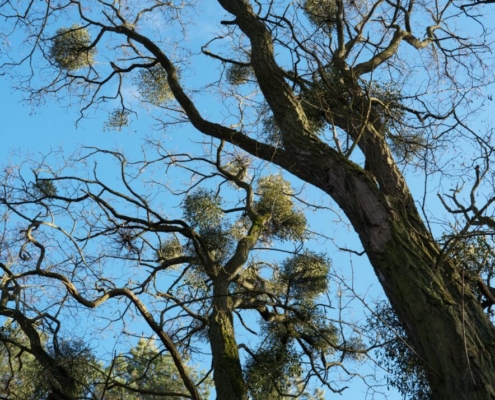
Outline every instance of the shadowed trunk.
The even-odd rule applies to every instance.
[[[495,330],[465,283],[460,270],[449,262],[440,262],[440,250],[421,220],[404,178],[395,163],[378,124],[374,126],[370,119],[361,115],[361,120],[356,126],[356,119],[362,109],[348,115],[348,119],[336,123],[354,139],[368,162],[369,172],[363,169],[313,135],[302,107],[285,79],[284,73],[275,61],[272,36],[246,0],[219,0],[220,4],[235,17],[235,22],[251,41],[251,62],[259,85],[281,131],[285,154],[270,159],[305,181],[328,193],[347,215],[357,233],[389,300],[403,323],[417,353],[425,366],[428,379],[435,399],[463,400],[467,399],[482,400],[495,399],[494,379],[495,373]],[[348,89],[354,92],[356,79],[351,69],[345,79]],[[253,154],[261,156],[247,145],[231,140]],[[360,99],[356,93],[357,107]]]
[[[242,372],[237,345],[234,332],[231,305],[232,300],[228,296],[228,282],[224,276],[217,278],[214,282],[214,288],[213,311],[209,319],[209,330],[208,330],[213,361],[214,379],[215,387],[217,395],[216,400],[247,400],[247,390]]]
[[[440,259],[440,249],[422,221],[403,176],[395,164],[379,120],[366,113],[366,94],[357,84],[359,76],[370,72],[393,55],[402,40],[415,41],[405,33],[397,31],[391,40],[388,50],[378,54],[372,61],[352,67],[345,65],[345,51],[335,53],[333,62],[342,74],[345,85],[353,100],[346,111],[324,110],[334,117],[332,123],[347,133],[362,153],[369,168],[365,170],[329,146],[314,134],[298,98],[286,80],[286,73],[276,63],[271,33],[246,0],[217,0],[236,20],[225,23],[237,25],[251,42],[251,64],[260,88],[282,135],[283,148],[276,148],[259,142],[239,132],[205,120],[182,89],[174,66],[162,51],[147,38],[124,26],[110,29],[140,43],[154,55],[166,71],[169,87],[194,127],[206,135],[230,142],[255,156],[274,163],[330,195],[350,220],[387,295],[423,363],[435,399],[464,400],[484,400],[495,399],[493,379],[495,375],[495,330],[479,304],[470,292],[459,268],[451,263]],[[244,399],[245,390],[232,331],[231,313],[226,301],[215,298],[215,308],[210,320],[210,336],[215,367],[215,382],[221,393],[219,399]],[[232,386],[221,383],[230,380]]]

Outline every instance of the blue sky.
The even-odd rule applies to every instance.
[[[146,133],[150,132],[149,121],[144,118],[134,122],[128,129],[124,129],[120,132],[104,130],[104,119],[98,118],[81,120],[76,128],[75,123],[78,114],[72,109],[65,109],[55,103],[49,101],[46,105],[34,109],[22,102],[20,94],[11,90],[5,80],[0,80],[0,119],[2,123],[0,130],[0,155],[4,167],[11,155],[15,160],[21,155],[30,154],[34,156],[61,149],[69,153],[81,146],[96,146],[106,149],[121,149],[132,157],[139,148]],[[381,290],[372,269],[364,257],[351,257],[346,253],[339,253],[332,241],[318,241],[310,246],[321,251],[327,250],[335,269],[348,276],[347,284],[353,286],[359,294],[367,294],[367,299],[377,299],[381,296]],[[332,237],[339,246],[360,250],[360,246],[356,236],[351,230],[343,229],[341,224],[329,224],[336,217],[329,212],[325,218],[319,213],[314,216],[309,211],[308,216],[312,230],[324,232],[328,236]],[[166,133],[171,147],[179,150],[191,146],[190,140],[200,141],[203,136],[189,128]],[[339,398],[344,400],[365,399],[367,388],[356,378]],[[358,318],[363,311],[358,301],[353,301],[353,308],[348,309],[350,318]],[[304,196],[326,202],[326,197],[311,189],[311,193]],[[392,391],[390,395],[392,400],[401,398]],[[108,339],[93,339],[97,342],[105,344]],[[153,135],[163,136],[163,132],[154,132]],[[337,395],[332,395],[326,391],[329,399]],[[366,373],[366,369],[361,369],[361,373]],[[336,291],[337,284],[332,284]]]
[[[105,121],[101,114],[80,121],[76,128],[77,111],[73,108],[65,108],[49,99],[46,104],[35,108],[21,102],[21,95],[10,88],[8,79],[0,79],[0,147],[0,155],[3,165],[7,164],[10,154],[44,154],[60,148],[72,153],[79,146],[96,146],[106,149],[119,148],[132,156],[140,146],[144,137],[149,134],[158,137],[166,137],[171,149],[181,150],[191,146],[191,140],[198,141],[202,140],[202,136],[191,128],[172,129],[164,133],[159,130],[153,131],[153,122],[143,114],[139,119],[134,118],[133,122],[129,128],[125,128],[120,132],[104,130]],[[311,245],[316,249],[325,249],[332,259],[334,268],[345,273],[349,279],[347,283],[355,288],[358,293],[367,295],[367,299],[376,300],[383,295],[372,269],[364,257],[352,257],[347,253],[338,252],[336,246],[345,247],[360,251],[361,247],[357,237],[345,224],[337,222],[335,216],[330,213],[323,220],[320,214],[308,214],[312,230],[324,232],[335,241],[320,241]],[[355,380],[341,396],[327,393],[327,398],[337,398],[345,400],[366,398],[366,387]],[[192,31],[191,44],[202,43],[203,36],[217,28],[208,24],[202,24]],[[410,173],[412,188],[419,194],[422,190],[422,178],[417,179],[414,174]],[[199,97],[200,110],[208,114],[215,115],[215,109],[209,108],[210,104]],[[307,197],[313,199],[321,199],[326,202],[328,198],[308,188]],[[358,301],[354,301],[355,309],[348,311],[357,318],[363,311]],[[444,210],[437,204],[430,210],[438,215],[446,214]],[[389,392],[390,399],[396,400],[400,398],[396,392]],[[209,10],[205,10],[206,15],[215,13],[214,6]],[[193,77],[198,84],[202,79],[201,75]],[[295,181],[296,185],[302,184]]]

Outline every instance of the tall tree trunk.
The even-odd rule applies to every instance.
[[[247,400],[247,389],[244,380],[236,341],[233,326],[233,318],[231,304],[228,289],[229,282],[225,276],[221,276],[214,281],[213,311],[209,319],[209,336],[212,353],[215,387],[217,395],[217,400]]]
[[[381,248],[367,249],[370,260],[394,309],[405,324],[405,329],[412,341],[414,350],[423,361],[434,399],[495,399],[495,349],[493,345],[495,338],[494,328],[472,294],[459,269],[449,262],[439,263],[440,252],[422,224],[411,224],[416,215],[403,211],[390,216],[389,225],[392,231],[392,237]],[[361,231],[367,230],[363,225]]]
[[[364,248],[389,300],[403,323],[417,353],[426,367],[427,376],[435,399],[464,400],[484,400],[495,399],[495,330],[463,280],[462,271],[448,261],[440,262],[440,250],[421,220],[405,181],[395,163],[382,134],[363,116],[356,127],[356,114],[349,116],[348,126],[341,126],[357,143],[370,165],[370,172],[364,170],[313,135],[302,107],[285,79],[284,73],[276,63],[271,35],[246,0],[219,0],[220,4],[235,17],[235,22],[251,41],[251,61],[258,83],[280,129],[284,146],[283,156],[272,156],[270,160],[329,194],[343,210],[359,235]],[[258,156],[262,153],[254,150],[239,141],[231,139],[233,143]],[[347,78],[351,87],[356,80],[351,69]],[[357,136],[353,129],[364,133]]]
[[[459,268],[447,260],[442,260],[440,249],[420,218],[410,193],[395,165],[390,164],[381,177],[377,171],[373,176],[325,145],[311,140],[299,140],[297,150],[287,146],[293,166],[289,170],[305,181],[321,189],[332,197],[347,215],[357,233],[388,298],[412,341],[414,348],[425,367],[429,383],[435,399],[456,400],[484,400],[495,399],[495,329],[472,294]],[[398,182],[394,189],[386,190],[391,184],[378,184],[375,176]],[[383,162],[380,167],[385,169]]]
[[[251,63],[258,83],[282,134],[283,150],[259,142],[234,130],[204,120],[178,82],[175,69],[170,61],[153,43],[135,32],[123,27],[116,28],[116,32],[122,33],[141,43],[155,55],[167,72],[169,86],[193,125],[204,134],[227,141],[258,157],[274,163],[330,195],[350,220],[389,299],[424,365],[435,399],[464,400],[495,400],[495,329],[471,293],[458,267],[447,261],[440,262],[440,250],[421,220],[404,178],[395,164],[382,132],[358,112],[346,119],[334,122],[354,139],[366,158],[371,171],[366,171],[330,147],[313,134],[300,103],[285,79],[285,72],[276,64],[271,34],[246,0],[217,0],[235,18],[234,22],[251,41]],[[214,362],[219,371],[215,378],[216,385],[232,374],[231,380],[238,388],[221,389],[225,399],[245,398],[236,394],[229,398],[227,393],[244,393],[236,347],[225,341],[232,329],[231,315],[227,308],[216,307],[211,319],[210,333]],[[350,67],[345,82],[353,90],[356,79]],[[337,53],[335,63],[342,62]]]

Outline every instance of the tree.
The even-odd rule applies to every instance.
[[[379,335],[384,345],[376,349],[380,366],[386,368],[389,373],[386,383],[396,388],[406,398],[422,400],[430,400],[432,396],[426,377],[425,370],[418,355],[414,350],[406,333],[404,326],[398,319],[396,314],[385,301],[377,304],[373,312],[368,319],[368,325],[371,332]],[[477,298],[489,317],[493,320],[493,312],[491,308],[493,304],[493,290],[490,286],[493,273],[494,259],[493,247],[491,235],[487,235],[487,231],[474,229],[468,234],[460,234],[456,232],[445,236],[440,242],[449,252],[448,256],[456,265],[462,265],[465,274],[470,277],[470,285],[469,289]]]
[[[21,65],[17,86],[34,102],[45,98],[46,94],[80,96],[81,117],[93,106],[103,105],[110,99],[119,99],[119,112],[130,116],[132,108],[123,85],[141,71],[160,68],[168,83],[159,87],[173,95],[173,103],[160,104],[164,125],[186,121],[206,136],[226,141],[254,156],[277,165],[327,194],[341,209],[354,228],[390,302],[422,362],[434,399],[495,399],[492,378],[495,372],[493,342],[495,331],[479,300],[470,289],[480,278],[448,256],[452,249],[435,239],[425,208],[418,210],[403,171],[408,164],[424,169],[427,183],[432,172],[451,179],[472,175],[472,194],[479,190],[482,178],[490,185],[492,148],[490,132],[480,133],[470,127],[469,117],[483,105],[477,96],[489,79],[491,40],[476,7],[461,8],[451,0],[431,3],[380,1],[274,1],[218,0],[228,17],[220,22],[222,32],[206,41],[201,49],[203,58],[217,61],[221,71],[206,85],[216,91],[219,106],[225,106],[226,123],[218,123],[203,117],[193,99],[194,82],[187,82],[189,64],[182,62],[189,47],[181,46],[189,20],[204,3],[143,1],[137,3],[93,1],[91,8],[78,1],[22,5],[9,1],[2,3],[2,15],[6,18],[5,31],[15,42],[27,30],[23,39],[30,50],[4,64],[5,69]],[[93,41],[81,51],[110,49],[101,60],[76,71],[59,66],[49,53],[58,36],[48,29],[63,18],[73,31],[86,29]],[[467,196],[465,203],[454,197],[451,210],[463,218],[458,238],[480,229],[493,232],[491,188],[480,206],[475,195]],[[444,153],[461,142],[471,147],[473,154],[465,154],[452,171],[446,168]],[[171,28],[166,33],[151,26],[157,20]],[[34,79],[38,71],[33,65],[43,68],[43,81]],[[113,127],[128,124],[128,118],[123,118]],[[490,289],[481,294],[490,302]],[[26,76],[23,63],[31,66]],[[469,27],[464,32],[453,25]],[[47,81],[47,68],[53,72]]]
[[[82,342],[66,341],[62,342],[60,354],[56,357],[53,347],[50,351],[57,359],[69,369],[71,374],[78,381],[79,391],[77,398],[134,399],[157,399],[155,395],[139,394],[140,390],[144,392],[175,392],[179,393],[184,390],[181,381],[177,379],[175,367],[169,357],[159,354],[157,347],[153,345],[153,341],[141,339],[136,346],[130,349],[130,355],[120,354],[114,361],[113,366],[102,369],[103,365]],[[51,389],[43,368],[37,360],[23,348],[26,344],[20,331],[9,326],[4,326],[2,332],[2,362],[0,368],[2,380],[1,399],[39,400],[50,395]],[[201,388],[204,398],[208,398],[209,386]],[[134,387],[136,393],[125,390],[127,386]],[[169,397],[173,399],[179,399],[179,397]],[[21,344],[19,349],[16,344]]]
[[[343,364],[346,359],[355,360],[365,356],[369,348],[357,327],[330,314],[331,300],[328,294],[331,264],[329,258],[304,247],[308,234],[305,215],[296,204],[296,196],[289,182],[277,174],[261,174],[262,168],[243,154],[229,153],[221,142],[213,153],[195,157],[184,154],[169,154],[160,142],[148,142],[143,160],[129,160],[121,152],[86,148],[63,161],[64,167],[57,167],[57,159],[27,160],[7,168],[2,178],[0,197],[5,214],[1,254],[10,262],[0,264],[3,271],[3,295],[0,315],[18,325],[27,339],[25,344],[13,342],[6,336],[0,339],[31,355],[43,374],[47,374],[46,387],[58,398],[71,400],[80,397],[80,369],[66,363],[44,343],[53,343],[53,349],[60,349],[60,332],[67,332],[85,318],[98,318],[106,322],[101,332],[116,324],[117,336],[132,333],[134,324],[148,334],[134,347],[108,359],[105,370],[90,361],[95,377],[83,385],[88,398],[180,398],[205,399],[209,388],[202,387],[212,374],[218,400],[261,398],[270,392],[274,398],[322,399],[323,390],[309,391],[314,382],[334,392],[345,390],[336,378],[331,378],[330,371],[340,369],[351,378],[355,375]],[[196,184],[170,185],[155,178],[156,174],[171,173],[174,168],[185,169]],[[203,341],[209,349],[211,369],[206,375],[198,373],[189,363],[198,359],[198,341]],[[121,180],[100,177],[99,165],[106,158],[116,164]],[[160,205],[172,203],[174,195],[180,199],[181,216],[172,216],[173,207],[162,209]],[[130,345],[116,340],[111,347]],[[284,254],[283,258],[270,256],[274,252]],[[255,337],[240,343],[239,337]],[[257,315],[259,323],[248,323]]]
[[[100,379],[100,384],[96,386],[94,397],[99,398],[111,399],[148,400],[163,398],[165,393],[169,393],[165,398],[179,400],[185,398],[172,393],[185,393],[185,389],[170,356],[161,354],[153,339],[145,339],[141,338],[135,347],[130,348],[130,354],[120,354],[113,361],[112,365],[105,371],[110,384],[102,385]],[[207,399],[209,395],[210,385],[203,385],[200,391],[202,398]],[[190,372],[197,380],[197,371]]]
[[[12,324],[8,323],[1,327],[0,344],[0,354],[2,354],[2,362],[0,366],[1,385],[0,394],[2,399],[38,400],[50,396],[56,399],[58,387],[54,389],[52,383],[52,371],[44,366],[34,355],[29,345],[29,340],[23,335],[22,330]],[[98,368],[98,364],[92,353],[83,342],[63,340],[55,346],[47,346],[47,355],[73,379],[75,388],[74,393],[78,398],[85,394],[96,378]],[[44,335],[41,331],[38,336],[43,340]]]

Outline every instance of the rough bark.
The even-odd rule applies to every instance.
[[[495,371],[494,328],[469,290],[456,266],[446,262],[439,263],[440,250],[421,220],[404,178],[395,164],[383,137],[373,126],[365,127],[365,140],[359,144],[370,165],[370,173],[356,165],[312,135],[305,115],[275,61],[270,33],[256,16],[248,2],[240,0],[219,0],[220,5],[235,16],[235,22],[251,41],[251,60],[257,80],[282,132],[285,153],[283,161],[271,159],[302,179],[329,194],[343,210],[359,235],[365,250],[386,294],[414,344],[414,349],[424,363],[431,388],[435,399],[495,399],[494,377]],[[354,132],[347,130],[352,137]]]
[[[233,325],[232,306],[232,300],[229,295],[228,290],[229,281],[222,276],[214,282],[214,288],[213,311],[209,319],[209,336],[212,353],[215,389],[217,393],[217,400],[247,400],[247,388],[244,381]]]
[[[414,345],[414,349],[424,363],[435,399],[495,399],[493,380],[495,373],[495,333],[492,325],[470,292],[459,269],[450,263],[440,260],[440,250],[421,220],[404,178],[395,163],[379,126],[364,117],[357,100],[358,112],[336,118],[335,123],[353,138],[366,158],[370,171],[364,170],[330,147],[313,134],[300,103],[285,79],[285,72],[276,64],[271,34],[246,0],[218,0],[225,10],[234,16],[234,22],[251,41],[251,62],[257,81],[282,133],[283,150],[259,142],[237,131],[205,120],[182,89],[174,66],[157,45],[147,38],[126,26],[107,27],[106,30],[121,34],[141,44],[153,54],[166,71],[169,87],[194,127],[207,135],[227,141],[258,157],[271,161],[330,195],[346,214],[359,236],[372,265],[385,291]],[[217,303],[215,299],[215,308],[210,321],[210,335],[216,370],[215,383],[232,378],[233,386],[226,388],[226,393],[234,393],[239,377],[237,348],[231,342],[232,322],[228,304]],[[409,34],[399,31],[392,38],[386,51],[376,54],[370,61],[348,69],[345,84],[359,98],[357,76],[368,73],[393,55],[403,40],[418,48],[426,46],[432,39],[432,26],[425,41],[418,41]],[[343,70],[345,46],[342,42],[333,62]],[[216,387],[224,387],[223,382]]]

